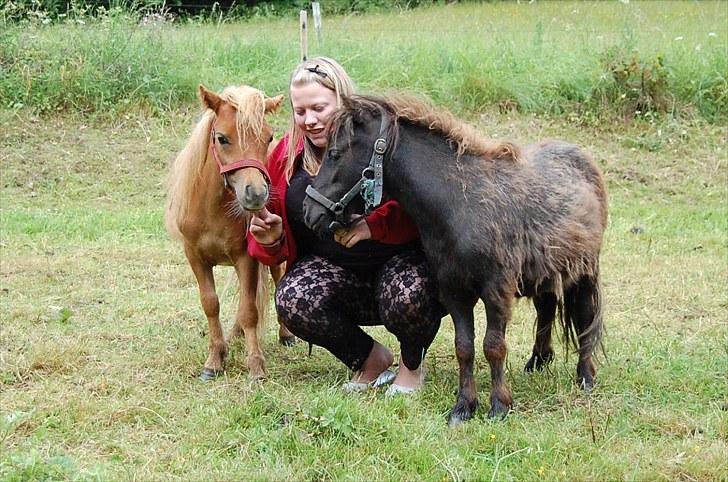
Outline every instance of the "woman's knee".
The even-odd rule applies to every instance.
[[[340,295],[347,285],[345,274],[337,267],[318,257],[312,257],[301,261],[282,277],[276,289],[275,302],[278,313],[284,323],[288,321],[294,324],[299,320],[306,322],[323,314],[337,309],[337,301],[340,301]]]

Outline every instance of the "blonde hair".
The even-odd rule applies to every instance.
[[[337,106],[341,105],[342,98],[354,95],[354,86],[353,82],[342,66],[333,59],[321,56],[304,61],[295,68],[291,76],[289,87],[301,86],[313,83],[317,83],[330,90],[336,94]],[[296,124],[292,114],[290,133],[285,171],[286,179],[291,180],[296,154],[296,146],[303,141],[302,168],[312,175],[317,175],[321,163],[314,151],[314,147]]]

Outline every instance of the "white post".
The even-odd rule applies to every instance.
[[[307,10],[300,10],[300,45],[301,61],[306,61],[308,56],[307,37]]]
[[[321,50],[322,44],[322,22],[320,6],[319,2],[315,1],[312,4],[312,10],[314,25],[316,31],[317,39],[317,45],[319,50]]]

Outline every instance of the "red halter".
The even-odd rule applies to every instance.
[[[216,162],[219,168],[220,173],[223,177],[226,188],[229,187],[226,174],[245,168],[252,167],[258,169],[263,175],[270,186],[271,182],[270,176],[265,165],[261,162],[255,159],[242,159],[226,165],[223,165],[219,158],[219,157],[216,147],[215,131],[211,128],[211,138],[210,147]]]

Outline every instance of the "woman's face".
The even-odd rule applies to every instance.
[[[290,88],[290,93],[295,125],[300,128],[313,145],[320,148],[325,148],[327,144],[327,136],[331,117],[338,107],[335,92],[315,82],[302,85],[295,85]]]

